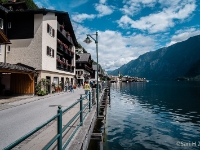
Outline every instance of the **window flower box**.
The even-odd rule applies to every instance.
[[[64,29],[64,25],[62,25],[60,27],[62,31]]]
[[[66,36],[70,36],[70,33],[68,32],[66,32]]]
[[[59,40],[57,40],[58,44],[61,45],[62,45],[62,42]]]

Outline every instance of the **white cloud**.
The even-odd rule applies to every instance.
[[[47,0],[43,0],[39,1],[35,1],[36,5],[40,8],[45,7],[45,8],[55,10],[55,7],[52,5],[49,4],[51,3]]]
[[[79,1],[71,0],[73,1],[69,2],[69,6],[72,7],[77,7],[81,5],[86,3],[88,0],[77,0]]]
[[[103,17],[101,16],[109,15],[113,13],[113,10],[111,6],[108,6],[104,4],[95,4],[95,8],[97,12],[98,11],[99,12],[98,17]]]
[[[142,30],[146,30],[151,33],[162,32],[160,31],[165,31],[169,28],[174,26],[175,25],[175,21],[176,19],[181,20],[185,19],[195,10],[196,6],[194,3],[190,3],[183,6],[177,6],[176,8],[172,7],[168,8],[164,8],[162,11],[157,13],[151,14],[148,16],[142,17],[138,20],[134,20],[129,17],[130,16],[125,15],[120,18],[121,19],[116,22],[118,23],[120,27],[125,28],[129,27],[134,28],[136,28]]]
[[[84,13],[82,14],[72,15],[72,19],[73,21],[81,23],[82,22],[87,19],[94,19],[96,16],[93,14],[89,15]]]
[[[104,4],[105,4],[106,0],[100,0],[99,3]]]
[[[128,15],[132,16],[138,13],[143,9],[141,8],[148,7],[152,7],[156,4],[154,3],[158,0],[141,0],[143,1],[139,0],[125,0],[123,1],[124,5],[123,8],[119,9],[126,15]]]
[[[114,31],[110,30],[105,30],[107,31],[98,31],[98,37],[99,41],[98,42],[98,53],[99,63],[104,68],[102,69],[110,70],[115,69],[127,63],[132,60],[137,58],[140,55],[151,50],[154,50],[155,42],[153,38],[149,36],[145,36],[141,34],[133,34],[128,36],[124,36],[119,32]],[[91,31],[87,28],[84,27],[76,24],[74,28],[78,42],[90,53],[91,53],[92,58],[96,61],[96,47],[95,43],[91,38],[92,42],[93,43],[87,44],[82,41],[86,38],[86,34],[93,34],[97,31]],[[94,37],[95,39],[95,34]]]
[[[168,46],[172,45],[178,42],[180,42],[186,40],[190,37],[198,35],[200,35],[200,29],[190,28],[191,29],[179,30],[175,33],[177,35],[172,36],[171,40],[172,41],[165,46]]]

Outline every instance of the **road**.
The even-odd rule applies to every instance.
[[[23,104],[19,102],[17,102],[11,103],[12,107],[13,105],[15,106],[7,109],[5,109],[0,111],[0,149],[2,149],[32,130],[46,121],[55,115],[56,115],[58,109],[57,105],[62,105],[64,109],[69,106],[73,103],[78,99],[80,98],[80,94],[84,94],[84,90],[82,89],[77,89],[72,93],[64,93],[57,95],[52,95],[51,97],[43,98],[45,99],[36,100]]]

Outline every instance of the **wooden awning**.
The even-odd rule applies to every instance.
[[[0,72],[4,72],[7,73],[5,72],[9,73],[7,72],[12,73],[23,73],[25,74],[36,73],[36,72],[35,68],[22,64],[18,63],[19,64],[12,64],[1,62],[0,63]]]
[[[11,44],[9,40],[0,28],[0,44]]]

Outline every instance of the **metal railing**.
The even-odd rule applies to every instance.
[[[80,126],[82,126],[84,120],[87,115],[91,110],[92,106],[91,101],[92,103],[91,96],[91,92],[89,92],[89,101],[85,104],[83,106],[83,100],[85,100],[86,99],[88,95],[83,96],[84,94],[81,95],[79,100],[77,101],[67,108],[63,110],[62,109],[61,110],[62,106],[58,106],[58,109],[57,114],[47,121],[33,130],[17,140],[8,146],[3,149],[5,150],[9,150],[13,148],[18,145],[32,135],[47,125],[54,120],[57,119],[57,133],[52,139],[43,149],[44,150],[46,150],[50,148],[55,141],[57,141],[57,146],[58,150],[63,150],[67,147],[74,135],[77,131]],[[70,110],[72,108],[79,103],[80,105],[80,111],[77,112],[66,125],[62,128],[62,122],[63,124],[62,118],[63,120],[63,114]],[[76,120],[77,120],[79,116],[80,120],[78,124],[69,137],[67,141],[63,144],[63,139],[62,135],[64,131],[65,132],[67,128],[69,128],[72,123]],[[88,111],[85,110],[88,108]]]

